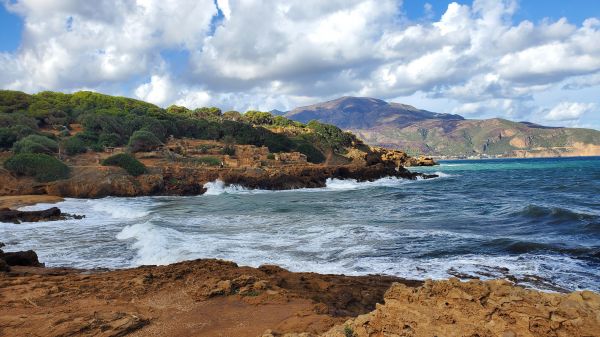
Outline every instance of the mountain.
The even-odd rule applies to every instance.
[[[394,125],[400,127],[408,126],[416,122],[430,119],[451,120],[465,120],[462,116],[449,114],[437,113],[418,109],[412,106],[396,103],[389,103],[379,99],[358,97],[348,97],[346,96],[330,101],[313,105],[297,108],[284,115],[287,117],[304,123],[314,119],[346,129],[362,129],[375,127],[381,125]]]
[[[332,124],[354,133],[369,144],[402,149],[412,154],[422,154],[440,156],[496,156],[529,157],[572,156],[600,155],[600,130],[576,128],[549,127],[527,122],[516,122],[498,118],[478,120],[474,119],[466,119],[460,115],[430,112],[407,105],[396,103],[389,103],[379,99],[359,97],[342,97],[334,100],[294,109],[284,115],[289,118],[305,123],[313,119]]]

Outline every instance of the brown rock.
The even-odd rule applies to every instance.
[[[347,325],[358,337],[375,336],[503,336],[509,337],[518,336],[530,337],[537,336],[595,336],[600,330],[600,295],[587,292],[584,298],[581,292],[575,292],[569,295],[544,293],[519,288],[505,281],[478,281],[460,282],[456,279],[446,281],[429,281],[417,289],[400,284],[393,285],[385,294],[385,305],[378,305],[376,310],[368,314],[360,316],[332,329],[321,336],[328,337],[345,337],[344,329]]]
[[[10,267],[6,262],[4,259],[0,258],[0,272],[8,272],[10,271]]]
[[[66,218],[64,214],[62,214],[60,209],[56,207],[53,207],[48,209],[39,211],[23,211],[13,210],[6,208],[0,209],[0,222],[8,222],[12,223],[31,222],[46,221],[63,220]]]
[[[0,258],[9,266],[23,266],[40,267],[44,265],[39,262],[37,254],[31,250],[26,251],[12,252],[6,252],[0,253]]]

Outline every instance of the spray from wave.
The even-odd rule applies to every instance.
[[[360,182],[354,179],[346,179],[328,178],[326,181],[326,187],[318,188],[304,188],[289,190],[273,190],[251,189],[236,184],[226,185],[222,180],[216,180],[212,182],[208,182],[204,186],[207,190],[204,195],[240,194],[274,193],[296,192],[300,191],[305,192],[341,191],[348,190],[354,190],[379,187],[397,187],[403,184],[411,182],[411,180],[393,177],[386,177],[371,181],[364,181]],[[450,175],[441,173],[445,177]]]
[[[104,213],[110,215],[111,218],[118,219],[133,219],[145,217],[149,215],[149,213],[141,203],[134,203],[130,202],[124,203],[122,198],[109,198],[90,200],[87,203],[93,211]]]
[[[132,247],[137,251],[137,257],[133,265],[144,265],[157,264],[162,265],[177,262],[185,259],[186,255],[180,251],[180,245],[177,244],[180,240],[181,233],[173,229],[158,227],[147,222],[144,222],[124,227],[115,237],[119,240],[129,240],[133,239]]]

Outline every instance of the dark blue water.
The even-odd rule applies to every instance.
[[[244,265],[277,264],[293,270],[353,274],[390,274],[413,278],[506,278],[523,285],[548,290],[600,289],[600,157],[590,158],[446,161],[434,168],[414,168],[415,172],[440,172],[441,178],[424,181],[385,179],[370,183],[358,183],[351,181],[330,181],[325,189],[274,192],[250,191],[235,187],[224,187],[218,183],[210,184],[208,195],[194,197],[110,198],[95,200],[69,199],[58,206],[68,212],[89,215],[85,220],[25,225],[0,225],[0,234],[12,247],[36,249],[49,265],[118,268],[142,264],[160,264],[195,258],[212,257],[229,259]]]

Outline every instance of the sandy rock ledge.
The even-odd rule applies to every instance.
[[[548,336],[564,337],[585,336],[600,336],[600,295],[589,291],[575,292],[568,294],[545,293],[521,288],[513,285],[507,281],[485,281],[474,280],[467,282],[460,282],[457,278],[444,281],[426,281],[422,287],[414,288],[396,283],[385,293],[385,305],[378,305],[375,311],[359,316],[333,328],[321,336],[325,337],[424,336],[476,336],[480,337],[493,336],[511,337]]]

